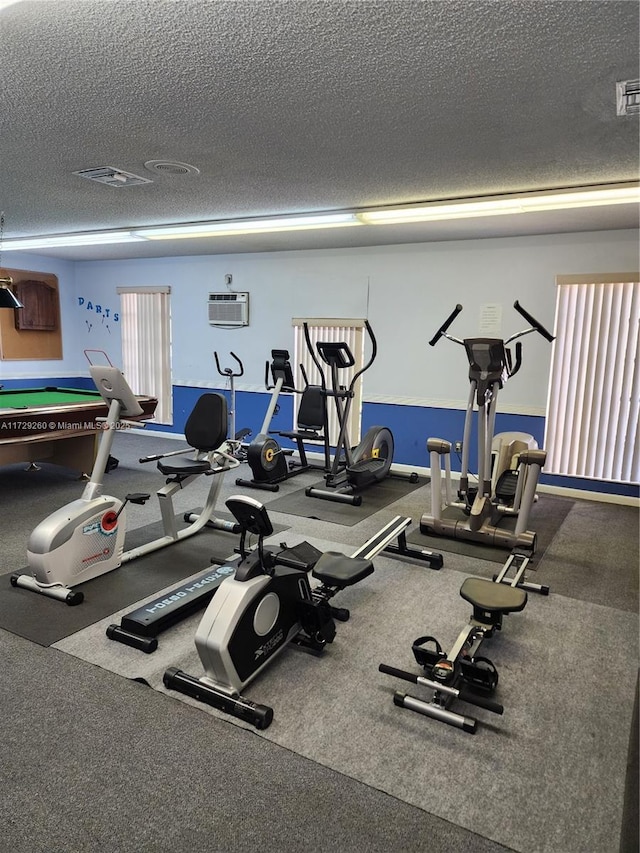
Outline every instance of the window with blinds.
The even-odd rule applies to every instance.
[[[364,365],[364,319],[293,318],[292,323],[294,330],[294,356],[296,387],[300,390],[304,388],[304,379],[300,365],[302,365],[310,384],[322,384],[319,373],[306,344],[303,325],[307,323],[311,343],[324,371],[327,388],[331,388],[331,369],[321,361],[315,348],[318,341],[335,342],[345,341],[352,352],[355,362],[351,368],[340,371],[340,383],[347,387],[355,374]],[[352,446],[359,444],[361,433],[362,384],[358,381],[354,393],[348,425],[348,432]],[[340,432],[340,428],[333,399],[328,397],[328,409],[329,443],[335,447]],[[297,395],[294,401],[294,426],[297,419],[299,398]]]
[[[556,325],[546,419],[545,448],[547,452],[545,472],[623,482],[638,482],[640,475],[638,432],[640,381],[638,354],[640,311],[640,275],[634,273],[592,277],[578,276],[559,276],[557,282]]]
[[[121,323],[123,359],[122,370],[135,393],[157,397],[158,402],[155,415],[157,423],[173,424],[172,400],[170,291],[168,287],[152,288],[117,288],[121,301]]]

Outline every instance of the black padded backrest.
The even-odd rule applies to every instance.
[[[291,391],[295,390],[295,383],[291,366],[289,359],[289,352],[286,350],[272,350],[272,356],[271,373],[274,386],[280,377],[283,380],[282,391]]]
[[[315,385],[308,385],[303,392],[300,401],[297,419],[297,425],[299,429],[320,430],[324,428],[325,422],[326,396],[323,395],[321,386]]]
[[[208,452],[216,449],[227,439],[228,423],[227,398],[221,394],[215,393],[204,393],[197,401],[185,424],[185,436],[189,445],[198,450]]]

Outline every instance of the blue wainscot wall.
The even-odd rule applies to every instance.
[[[396,464],[428,469],[430,464],[426,448],[427,437],[441,437],[453,442],[462,439],[465,410],[365,402],[362,417],[362,432],[375,425],[383,425],[389,428],[394,436],[395,448],[394,460]],[[560,488],[639,499],[640,485],[547,474],[543,472],[540,484]],[[237,391],[236,396],[236,429],[250,428],[254,437],[259,431],[270,399],[269,393]],[[187,418],[204,389],[186,386],[173,386],[173,425],[149,424],[148,435],[154,432],[182,435]],[[496,432],[519,431],[531,434],[542,447],[544,442],[544,416],[499,413],[496,418]],[[0,383],[6,388],[33,388],[49,386],[90,389],[95,387],[89,377],[63,377],[53,379],[4,380]],[[284,394],[279,401],[279,411],[273,416],[271,430],[289,430],[292,424],[293,412],[293,397]],[[454,471],[461,470],[457,454],[452,453],[451,464]],[[470,465],[473,471],[476,464],[475,448],[471,453]],[[292,443],[283,439],[282,446],[291,447]],[[310,452],[319,449],[310,445]]]

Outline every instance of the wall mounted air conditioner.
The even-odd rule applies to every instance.
[[[213,326],[249,326],[249,292],[222,292],[220,293],[209,293],[208,306],[208,316],[209,324]]]

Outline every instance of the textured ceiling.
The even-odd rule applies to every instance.
[[[0,9],[0,208],[6,212],[5,237],[298,212],[307,212],[635,180],[638,176],[638,117],[616,117],[615,82],[638,77],[638,2],[546,0],[483,2],[388,0],[234,0],[54,0],[24,1]],[[65,257],[117,257],[320,246],[635,226],[634,212],[612,210],[516,218],[494,217],[492,222],[386,229],[361,228],[209,241],[186,241],[58,252]],[[114,188],[78,178],[73,171],[109,165],[153,180],[141,186]],[[148,160],[180,161],[198,167],[199,175],[154,174],[144,167]]]

